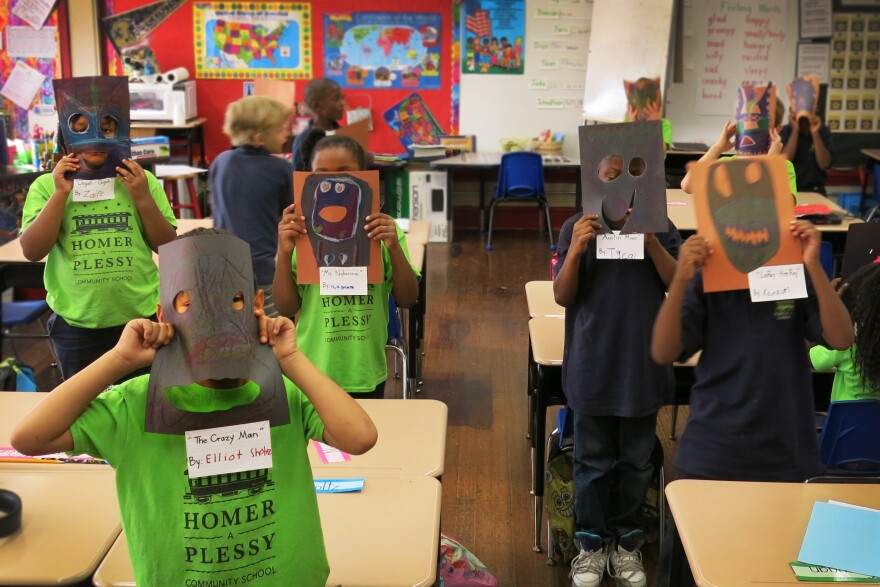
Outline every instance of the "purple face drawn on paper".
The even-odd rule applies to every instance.
[[[68,152],[78,154],[82,164],[79,170],[69,175],[73,178],[86,180],[110,178],[117,176],[116,167],[122,166],[122,158],[131,158],[130,145],[130,103],[127,77],[119,76],[100,76],[60,79],[53,81],[61,131]]]
[[[775,110],[776,98],[775,87],[770,84],[764,87],[743,83],[738,92],[736,128],[736,152],[740,155],[759,155],[766,154],[770,147],[770,129],[775,126]]]
[[[368,184],[356,177],[345,174],[323,175],[314,173],[305,180],[302,195],[303,213],[312,227],[308,234],[318,267],[347,267],[368,266],[370,262],[370,241],[362,226],[371,208],[373,194]]]
[[[668,228],[662,130],[660,121],[639,122],[581,126],[579,130],[581,161],[581,178],[584,196],[584,214],[598,214],[603,233],[609,232],[609,223],[624,234],[665,232]]]
[[[819,90],[819,79],[815,76],[803,76],[791,82],[788,87],[787,91],[790,103],[790,111],[796,119],[802,116],[810,116],[814,114]]]
[[[150,375],[146,431],[179,435],[188,430],[244,423],[249,421],[270,420],[272,426],[289,423],[289,412],[279,365],[270,347],[259,343],[258,320],[254,315],[255,288],[249,245],[231,234],[201,234],[178,239],[159,248],[160,295],[164,321],[175,326],[175,339],[157,352]],[[260,387],[260,395],[253,403],[220,412],[200,413],[185,412],[172,405],[165,395],[165,389],[205,380],[230,380],[249,379]]]

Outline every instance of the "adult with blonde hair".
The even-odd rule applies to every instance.
[[[228,230],[250,244],[255,280],[266,296],[264,310],[269,317],[277,314],[272,293],[277,243],[277,227],[284,209],[293,202],[292,167],[287,160],[274,156],[281,153],[290,132],[291,110],[279,101],[264,96],[249,96],[228,104],[222,131],[230,138],[233,148],[220,154],[211,164],[208,178],[214,226]]]

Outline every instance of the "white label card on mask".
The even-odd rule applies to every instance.
[[[618,231],[613,231],[613,233],[597,235],[596,259],[625,260],[639,260],[644,259],[644,234],[622,234]]]
[[[258,422],[185,432],[185,436],[188,470],[188,474],[191,479],[208,476],[272,468],[272,455],[270,431],[270,421]]]
[[[789,264],[791,265],[765,266],[748,273],[749,289],[752,302],[773,301],[806,298],[807,294],[803,264]]]
[[[367,295],[368,291],[367,274],[367,267],[319,267],[320,295]]]
[[[115,178],[106,178],[104,179],[87,180],[77,179],[74,180],[73,201],[78,202],[88,202],[114,199]]]

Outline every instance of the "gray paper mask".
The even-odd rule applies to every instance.
[[[598,214],[603,233],[611,232],[607,225],[608,220],[621,220],[629,207],[633,210],[620,232],[624,234],[665,232],[668,228],[666,205],[666,190],[661,121],[641,122],[580,126],[579,131],[581,162],[581,178],[584,197],[584,214]],[[605,181],[599,176],[600,164],[608,156],[621,156],[622,168],[620,175],[613,180]]]
[[[145,431],[178,435],[190,430],[238,424],[269,419],[272,426],[288,424],[290,420],[287,398],[278,362],[270,346],[259,343],[257,318],[253,315],[254,283],[249,245],[231,234],[206,234],[175,240],[159,248],[160,297],[164,321],[175,326],[175,338],[170,344],[158,350],[151,369]],[[205,379],[230,379],[247,378],[259,386],[260,394],[253,403],[217,412],[199,413],[180,410],[169,401],[164,391],[170,387],[186,385]],[[175,310],[175,296],[186,291],[191,304],[182,313]],[[233,300],[241,308],[233,309]]]

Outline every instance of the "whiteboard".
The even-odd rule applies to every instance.
[[[661,77],[661,88],[666,88],[666,75],[672,23],[673,0],[595,0],[592,15],[592,33],[590,37],[583,105],[583,117],[588,120],[611,122],[620,122],[625,118],[626,102],[623,80],[634,81],[641,77]]]

